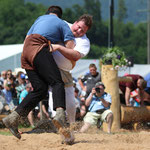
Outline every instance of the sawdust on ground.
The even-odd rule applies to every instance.
[[[92,128],[87,131],[89,132],[83,133],[75,132],[75,142],[73,145],[69,145],[61,144],[61,138],[59,134],[55,133],[30,133],[30,135],[27,131],[32,129],[20,129],[26,133],[21,134],[23,135],[22,136],[21,140],[19,140],[10,134],[6,135],[4,135],[0,134],[0,150],[79,150],[130,150],[150,150],[150,131],[149,129],[145,130],[139,130],[135,132],[135,131],[130,130],[120,129],[120,131],[112,133],[113,134],[108,134],[100,130],[95,127],[92,127]],[[0,132],[7,132],[9,133],[8,129],[0,129]]]

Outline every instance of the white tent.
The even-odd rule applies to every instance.
[[[21,66],[20,60],[22,49],[23,51],[23,44],[14,44],[10,45],[0,45],[0,72],[4,70],[11,69],[12,69],[14,72],[16,68],[20,68]],[[94,63],[95,63],[98,69],[98,71],[100,71],[99,64],[99,60],[97,59],[82,59],[78,61],[77,62],[75,68],[71,71],[73,76],[73,77],[77,78],[81,76],[82,75],[86,74],[89,70],[89,64]],[[135,64],[134,66],[129,68],[129,67],[125,69],[118,72],[119,77],[120,76],[122,76],[126,73],[133,74],[138,74],[144,77],[145,76],[149,73],[150,73],[150,65],[144,64]]]
[[[13,44],[11,45],[0,45],[0,52],[1,56],[0,54],[0,60],[6,59],[7,58],[11,56],[13,56],[22,52],[23,48],[23,44]]]

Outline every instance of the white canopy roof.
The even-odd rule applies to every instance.
[[[14,55],[15,55],[22,52],[23,48],[23,44],[12,44],[10,45],[0,45],[0,60],[2,60]]]
[[[12,44],[10,45],[0,45],[0,71],[10,69],[14,70],[21,67],[20,56],[23,49],[23,44]],[[96,64],[98,71],[100,71],[99,64],[99,60],[97,59],[79,59],[81,60],[77,61],[75,68],[71,71],[72,75],[76,78],[87,73],[89,70],[89,64],[92,63]],[[119,71],[118,70],[118,75],[121,76],[122,76],[126,73],[133,74],[138,74],[142,76],[144,76],[150,73],[150,64],[134,64],[134,66],[129,68],[128,66],[126,69]],[[15,57],[18,53],[19,55],[16,57]],[[14,57],[11,57],[12,56]]]

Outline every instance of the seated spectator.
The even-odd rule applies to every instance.
[[[0,80],[1,85],[2,83],[2,88],[4,88],[4,81],[6,78],[6,71],[2,71],[1,73]]]
[[[131,106],[139,107],[140,105],[139,91],[138,87],[137,89],[136,89],[130,93],[130,102]]]
[[[97,82],[95,86],[92,90],[90,94],[86,100],[85,103],[88,107],[89,105],[88,111],[84,118],[84,124],[80,130],[80,132],[84,132],[92,125],[97,125],[99,119],[102,121],[100,122],[106,121],[108,124],[108,133],[111,133],[111,128],[113,120],[113,114],[111,110],[110,111],[111,100],[112,102],[111,98],[110,94],[109,94],[104,91],[105,87],[103,83],[101,82]]]
[[[16,80],[16,89],[15,87],[17,95],[18,103],[19,105],[19,100],[21,92],[25,89],[26,84],[25,75],[22,71],[20,71],[17,73]]]
[[[4,89],[2,91],[3,95],[5,98],[6,102],[8,105],[11,111],[12,110],[15,108],[13,101],[14,87],[15,89],[13,74],[12,76],[12,71],[11,70],[7,70],[6,75],[6,79],[4,81]]]
[[[81,107],[81,113],[82,117],[84,117],[88,109],[89,108],[85,106],[84,103],[85,99],[87,98],[90,93],[92,89],[95,85],[97,82],[101,81],[101,76],[99,72],[98,73],[96,65],[92,63],[92,64],[89,65],[89,72],[85,75],[80,78],[78,78],[78,82],[81,88],[82,103],[80,104],[82,104]]]
[[[28,83],[25,87],[25,89],[20,93],[19,104],[21,103],[31,90],[32,88],[30,83]],[[30,111],[27,117],[28,117],[29,122],[32,128],[33,126],[34,128],[33,115],[33,111]]]
[[[11,83],[9,82],[8,81],[6,85],[5,83],[5,86],[3,90],[2,91],[3,94],[6,100],[6,103],[9,104],[12,100],[12,96],[11,87]]]
[[[75,98],[76,112],[76,120],[80,120],[80,104],[79,91],[77,87],[76,86],[74,92]]]
[[[142,107],[143,105],[147,106],[150,106],[150,73],[148,73],[144,78],[144,79],[147,83],[146,88],[144,89],[142,102],[141,103]]]
[[[27,75],[26,73],[25,78],[25,82],[26,84],[31,82],[29,80]]]
[[[87,112],[87,106],[85,104],[85,97],[81,96],[80,101],[80,113],[81,121],[86,114]]]
[[[130,99],[130,93],[136,89],[138,88],[139,89],[138,92],[139,97],[140,101],[142,100],[143,96],[142,91],[143,93],[143,90],[146,86],[146,82],[143,78],[142,76],[135,74],[129,74],[124,77],[128,78],[127,82],[126,80],[124,81],[119,81],[119,87],[122,93],[120,93],[120,98],[121,104],[125,104],[127,106],[131,106]]]
[[[9,114],[11,112],[9,107],[7,103],[6,102],[5,98],[2,92],[0,92],[0,114]]]
[[[3,84],[4,83],[0,82],[0,94],[1,96],[1,92],[3,88]]]
[[[144,88],[145,92],[148,92],[146,93],[150,94],[150,73],[148,73],[144,78],[144,79],[147,83],[147,85],[145,89]]]
[[[7,70],[6,73],[6,79],[5,77],[4,81],[3,85],[4,83],[4,88],[8,89],[7,88],[11,89],[8,87],[8,83],[12,85],[11,86],[12,88],[13,79],[12,70]]]

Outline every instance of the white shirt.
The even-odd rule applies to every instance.
[[[74,50],[78,51],[81,55],[81,57],[83,57],[87,55],[90,49],[90,42],[86,35],[84,35],[84,36],[76,38],[75,39],[75,45]],[[62,55],[59,51],[56,51],[52,53],[53,56],[58,67],[63,70],[65,71],[69,71],[73,69],[73,67],[71,61]],[[69,26],[70,27],[73,25],[71,24],[67,22],[66,22]]]

